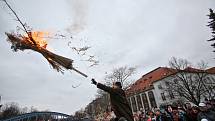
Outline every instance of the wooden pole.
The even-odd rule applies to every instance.
[[[80,74],[86,78],[89,76],[84,73],[72,67],[71,69],[75,71]]]

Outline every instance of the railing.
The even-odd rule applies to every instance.
[[[0,120],[1,121],[77,121],[79,120],[69,115],[61,113],[55,112],[31,112],[33,113],[29,113],[23,114],[18,116],[3,120]]]

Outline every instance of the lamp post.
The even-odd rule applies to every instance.
[[[3,106],[1,103],[1,100],[2,96],[0,94],[0,112],[1,110],[2,105]]]

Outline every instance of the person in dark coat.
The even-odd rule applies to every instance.
[[[197,121],[197,117],[199,112],[199,108],[197,106],[193,106],[192,109],[191,113],[188,116],[191,120],[190,121]],[[188,121],[189,121],[189,120]]]
[[[96,82],[95,79],[91,79],[92,83],[93,84],[97,85],[97,89],[98,88],[105,91],[109,93],[110,95],[111,106],[116,116],[116,120],[122,119],[124,118],[128,121],[133,121],[132,111],[126,97],[124,90],[123,90],[120,82],[115,82],[113,85],[113,87],[110,87]]]
[[[200,112],[198,113],[197,120],[200,121],[203,119],[207,119],[209,121],[215,121],[215,112],[211,110],[207,110],[209,109],[207,108],[205,103],[199,103],[199,106]]]

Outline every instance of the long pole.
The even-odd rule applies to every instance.
[[[80,74],[86,78],[89,76],[84,73],[74,68],[70,68]]]

